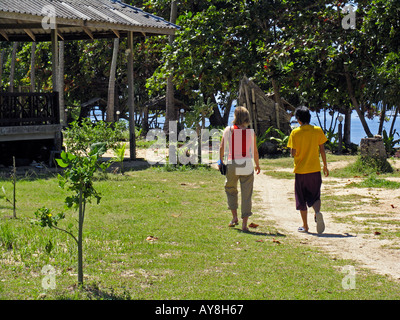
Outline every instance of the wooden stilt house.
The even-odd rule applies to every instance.
[[[38,42],[43,41],[52,41],[52,66],[53,92],[45,92],[15,93],[6,92],[0,88],[0,162],[8,165],[12,156],[33,158],[39,157],[40,153],[46,149],[49,157],[51,152],[60,152],[62,142],[62,128],[65,124],[63,107],[59,102],[60,94],[63,94],[59,73],[58,41],[104,38],[127,38],[129,51],[127,68],[129,85],[128,92],[129,97],[128,101],[130,118],[130,138],[131,160],[136,158],[134,127],[134,117],[135,111],[133,95],[133,65],[132,61],[134,36],[170,35],[175,33],[177,26],[165,20],[118,0],[0,0],[0,41]]]

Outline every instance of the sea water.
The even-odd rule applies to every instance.
[[[363,127],[360,119],[356,111],[352,111],[351,120],[350,139],[352,143],[359,145],[361,140],[362,139],[367,137]],[[365,118],[365,119],[372,134],[374,135],[378,134],[379,124],[380,120],[378,116],[376,116],[372,119]],[[385,121],[383,125],[383,129],[389,133],[392,122],[393,117],[388,115],[389,121]],[[315,112],[311,112],[311,119],[310,124],[314,125],[319,126],[318,119]],[[329,127],[332,117],[327,114],[326,122]],[[395,124],[394,130],[395,129],[400,132],[399,124],[400,126],[400,120],[396,120],[399,122]],[[323,122],[323,115],[320,115],[321,124]],[[400,137],[399,135],[395,134],[395,139],[399,139]],[[335,130],[336,133],[338,130],[338,121]],[[337,113],[332,116],[336,117]]]

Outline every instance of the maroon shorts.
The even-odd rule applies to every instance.
[[[321,172],[313,172],[315,173],[301,174],[295,174],[295,188],[296,210],[307,210],[307,206],[310,207],[318,200],[320,200],[320,192],[322,181]]]

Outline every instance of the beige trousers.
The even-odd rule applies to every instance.
[[[234,164],[227,164],[227,169],[225,185],[225,190],[227,197],[228,209],[234,210],[238,209],[238,190],[237,185],[240,180],[241,196],[241,218],[248,217],[252,215],[252,198],[254,178],[254,170],[251,174],[245,175],[238,175],[237,169],[238,165]]]

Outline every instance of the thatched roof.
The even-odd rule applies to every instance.
[[[246,107],[249,111],[251,119],[251,125],[257,134],[262,134],[271,126],[280,130],[287,134],[291,132],[290,122],[291,114],[294,109],[294,107],[285,100],[281,99],[283,107],[279,107],[275,102],[273,96],[266,94],[252,81],[245,76],[241,79],[238,100],[238,104]]]

